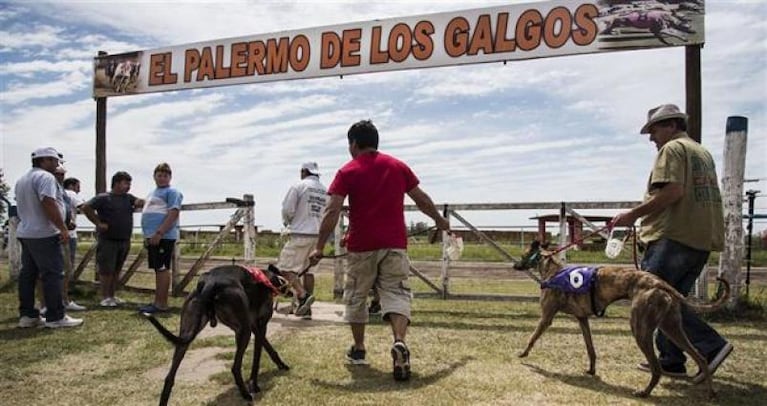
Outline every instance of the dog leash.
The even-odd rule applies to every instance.
[[[574,240],[570,243],[563,246],[554,251],[553,251],[552,255],[555,255],[561,252],[569,249],[581,243],[586,239],[596,234],[598,234],[605,230],[609,230],[610,226],[609,224],[588,234],[580,238]]]
[[[320,259],[332,259],[344,257],[348,255],[348,253],[344,253],[344,254],[333,255],[329,255],[327,256],[323,255]],[[305,274],[311,269],[313,265],[309,264],[307,267],[297,274],[297,278],[301,277]]]

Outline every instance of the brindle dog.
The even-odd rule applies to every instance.
[[[650,366],[652,376],[648,385],[642,390],[634,392],[635,396],[645,397],[649,395],[658,382],[661,375],[661,366],[654,351],[653,334],[656,329],[660,329],[670,340],[692,357],[705,377],[707,385],[709,397],[714,398],[710,372],[706,361],[691,344],[682,327],[681,316],[682,306],[687,306],[697,312],[709,312],[717,309],[729,298],[730,288],[726,280],[718,279],[724,286],[724,293],[713,303],[705,305],[691,303],[671,286],[651,273],[624,267],[607,266],[597,269],[598,280],[593,295],[567,293],[552,289],[542,289],[540,301],[542,312],[541,318],[524,351],[520,352],[518,357],[526,357],[536,341],[551,324],[556,313],[562,311],[575,316],[579,323],[585,342],[590,364],[587,374],[595,374],[596,355],[594,349],[588,319],[594,313],[594,309],[603,309],[610,304],[621,299],[631,300],[631,313],[630,317],[631,329],[638,346],[645,356]],[[519,270],[537,268],[543,280],[549,280],[564,267],[551,252],[545,250],[538,241],[534,241],[521,260],[514,267]]]
[[[175,345],[175,349],[171,367],[166,377],[159,405],[167,405],[178,368],[190,344],[207,323],[215,327],[218,319],[235,332],[236,350],[232,372],[237,386],[242,397],[249,401],[253,400],[252,394],[260,391],[257,381],[262,347],[266,351],[278,368],[284,370],[290,369],[282,360],[266,338],[267,324],[273,315],[273,290],[264,284],[254,281],[246,268],[236,265],[228,265],[216,267],[201,275],[196,289],[187,296],[181,310],[180,329],[179,336],[175,336],[150,314],[144,314],[165,338]],[[242,375],[242,360],[252,333],[255,337],[253,361],[248,387],[244,383]],[[287,293],[289,287],[281,272],[271,264],[268,270],[263,271],[273,286],[283,294]]]

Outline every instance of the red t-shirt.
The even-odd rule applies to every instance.
[[[328,190],[329,195],[349,196],[350,220],[347,248],[349,252],[359,252],[380,249],[407,248],[407,234],[404,216],[404,195],[419,184],[419,180],[406,164],[391,156],[378,152],[361,154],[343,166],[337,173]]]

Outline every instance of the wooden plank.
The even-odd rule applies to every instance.
[[[79,264],[72,277],[72,281],[77,281],[86,267],[94,256],[97,248],[97,244],[94,240],[94,243],[90,247],[81,260],[80,264]]]
[[[437,285],[432,282],[420,271],[411,264],[410,265],[410,270],[414,275],[420,279],[430,287],[438,294],[439,294],[441,299],[443,296],[443,291]]]
[[[173,286],[173,295],[179,295],[183,290],[191,281],[196,275],[213,252],[220,244],[223,239],[240,220],[244,215],[247,208],[239,208],[231,217],[229,221],[214,239],[205,251],[195,262],[190,270],[178,285]]]
[[[578,213],[570,207],[566,207],[567,213],[579,220],[582,223],[588,226],[594,231],[596,231],[602,228],[597,226]],[[606,239],[610,238],[609,237],[609,233],[607,231],[603,230],[598,233],[598,234]]]
[[[147,250],[144,246],[142,248],[134,260],[126,271],[119,277],[118,282],[118,287],[124,287],[132,276],[137,270],[147,256]]]
[[[527,203],[485,203],[449,204],[450,208],[455,211],[466,210],[540,210],[559,210],[561,206],[562,202],[531,202]],[[585,209],[595,210],[602,209],[630,209],[643,202],[637,201],[624,201],[602,202],[587,202],[582,201],[578,202],[566,202],[566,206],[576,209],[584,210]],[[405,211],[419,211],[416,205],[405,205]]]

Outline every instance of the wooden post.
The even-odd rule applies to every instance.
[[[17,230],[20,220],[16,215],[9,215],[9,225],[8,248],[8,253],[10,272],[10,278],[15,281],[18,280],[21,266],[21,245],[17,238]]]
[[[567,243],[567,208],[565,202],[561,202],[559,221],[560,222],[559,233],[559,247],[564,247]],[[564,264],[566,261],[566,254],[567,250],[562,250],[559,254],[560,259]]]
[[[333,296],[334,299],[339,299],[343,297],[345,270],[345,262],[344,258],[336,257],[334,261],[334,273]],[[341,246],[341,242],[343,238],[345,230],[344,224],[345,212],[342,211],[334,231],[334,251],[337,256],[346,253],[346,248]]]
[[[118,282],[118,287],[125,287],[130,279],[137,270],[147,256],[147,249],[143,246],[134,260],[125,272],[119,277]],[[175,268],[175,265],[172,265],[172,268]],[[95,243],[94,245],[94,250],[95,252]],[[174,246],[178,246],[177,244]]]
[[[744,249],[742,216],[743,208],[743,184],[747,144],[747,119],[743,117],[732,116],[727,118],[724,152],[724,164],[722,180],[722,199],[724,211],[725,233],[725,239],[724,248],[720,256],[718,275],[729,281],[731,285],[731,305],[737,303],[742,282],[741,277],[741,268]]]
[[[106,130],[107,108],[107,97],[95,97],[96,105],[96,119],[95,168],[95,190],[96,194],[102,193],[106,192]],[[97,56],[102,57],[108,54],[103,51],[99,51]]]
[[[449,294],[449,264],[450,260],[447,253],[449,235],[448,237],[447,231],[442,231],[442,253],[441,274],[442,296],[443,299],[447,299]],[[448,205],[444,203],[443,210],[443,217],[449,222],[450,219]]]
[[[689,45],[685,47],[686,59],[686,72],[685,76],[686,82],[686,113],[688,116],[687,132],[690,137],[700,143],[702,139],[701,119],[702,111],[701,70],[701,52],[702,44],[697,44],[693,45]]]
[[[256,233],[254,221],[254,196],[250,194],[243,195],[243,200],[248,204],[244,208],[245,212],[243,217],[244,245],[244,262],[249,265],[254,265],[255,261]]]

